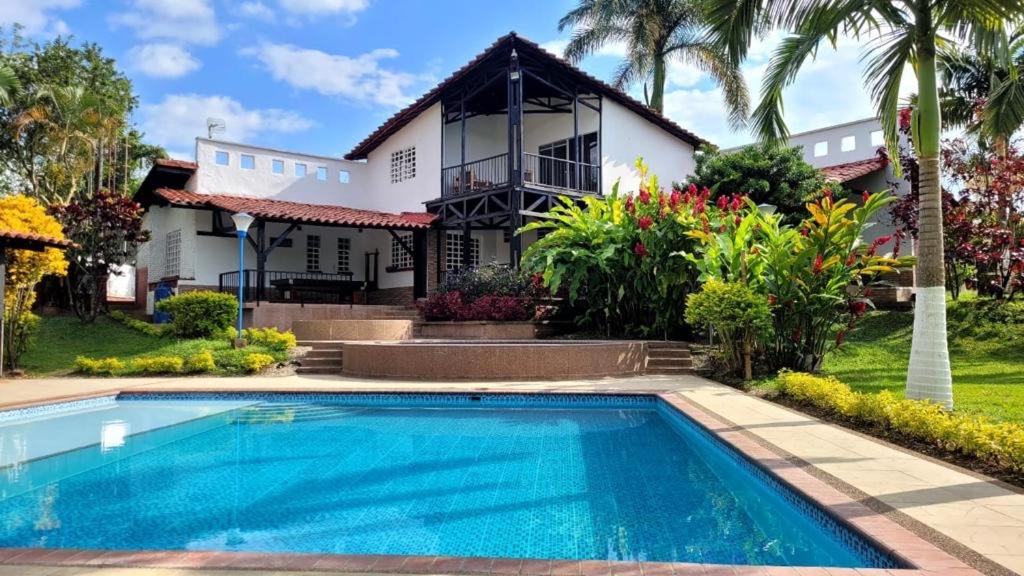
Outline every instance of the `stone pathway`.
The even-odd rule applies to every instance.
[[[291,376],[283,377],[215,378],[51,379],[0,382],[0,408],[50,401],[73,396],[109,394],[116,390],[151,391],[264,391],[277,390],[318,392],[364,390],[543,390],[604,391],[631,390],[672,391],[738,428],[747,435],[788,456],[806,463],[809,471],[902,524],[988,574],[1024,574],[1024,494],[1001,483],[869,438],[696,376],[658,376],[561,382],[415,382],[366,380],[329,376]],[[0,567],[0,576],[173,576],[179,574],[197,575],[197,571],[34,567]],[[239,571],[203,571],[208,576],[239,576]]]

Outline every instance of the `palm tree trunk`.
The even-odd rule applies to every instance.
[[[918,81],[919,85],[917,145],[920,169],[919,188],[919,246],[913,338],[907,379],[906,394],[908,398],[932,400],[948,408],[953,407],[951,374],[947,344],[944,265],[943,223],[939,167],[940,113],[937,90],[935,56],[935,37],[929,22],[917,22],[924,31],[918,36]]]
[[[663,111],[663,98],[666,79],[666,64],[664,54],[658,54],[654,56],[652,90],[649,106],[660,113]]]

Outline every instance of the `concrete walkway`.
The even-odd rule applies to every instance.
[[[1024,494],[1003,484],[829,424],[702,378],[691,376],[657,376],[565,382],[417,382],[366,380],[327,376],[290,376],[282,377],[212,378],[50,379],[0,382],[0,408],[36,403],[75,396],[108,394],[116,390],[149,391],[248,391],[461,390],[538,390],[609,391],[624,390],[673,391],[781,454],[807,464],[808,471],[900,523],[982,571],[991,574],[1024,574]],[[178,571],[107,569],[48,569],[51,571],[9,572],[0,567],[0,576],[10,574],[136,576],[143,574],[170,574]]]

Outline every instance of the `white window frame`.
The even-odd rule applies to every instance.
[[[828,141],[823,141],[819,142],[816,142],[813,147],[813,153],[814,157],[820,157],[827,156],[829,152],[829,145]]]
[[[296,177],[306,177],[308,174],[308,169],[306,163],[295,163],[294,173]],[[299,173],[301,169],[301,174]]]
[[[840,144],[840,150],[843,152],[848,152],[856,150],[857,144],[857,140],[856,135],[849,135],[842,138]]]
[[[165,244],[164,277],[177,277],[181,275],[182,243],[182,231],[178,229],[167,233],[165,237]]]
[[[397,270],[406,270],[414,268],[414,262],[413,255],[408,253],[404,248],[397,238],[401,238],[407,245],[411,247],[413,242],[413,236],[412,232],[398,232],[396,237],[392,235],[390,246],[390,268]]]
[[[875,130],[870,133],[870,141],[872,146],[883,146],[885,143],[884,134],[882,130]]]
[[[306,236],[306,272],[321,272],[321,236],[314,234],[310,234]]]
[[[447,232],[445,238],[445,258],[444,263],[446,272],[461,269],[462,267],[463,234],[459,232]],[[470,242],[471,267],[479,267],[481,258],[481,245],[480,238],[471,236]]]
[[[336,243],[337,248],[336,263],[336,272],[340,273],[351,272],[351,239],[347,237],[338,237]]]
[[[217,150],[215,153],[215,164],[219,166],[230,166],[230,153],[226,151]]]
[[[285,164],[284,160],[280,159],[272,159],[272,173],[276,175],[283,175],[285,170]]]
[[[240,154],[240,168],[244,170],[255,170],[256,166],[256,159],[254,155],[250,154]],[[251,165],[247,168],[245,164],[247,159],[251,161]]]
[[[391,152],[391,183],[395,184],[414,179],[416,176],[416,146],[409,147]]]
[[[328,178],[328,168],[325,166],[318,166],[316,170],[316,177],[317,181],[326,182]]]
[[[348,184],[350,181],[350,174],[348,170],[339,170],[339,183],[344,184]]]

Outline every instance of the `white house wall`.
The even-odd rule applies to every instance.
[[[466,120],[466,161],[470,162],[490,157],[508,152],[508,118],[506,114],[494,114],[496,115],[476,116]],[[454,122],[444,126],[444,167],[458,166],[461,161],[461,122]]]
[[[424,203],[439,197],[441,164],[441,107],[439,103],[431,107],[386,140],[368,155],[365,172],[372,184],[367,187],[372,191],[372,201],[369,206],[343,205],[392,212],[425,210]],[[391,183],[391,153],[412,146],[416,147],[416,178],[397,183]]]
[[[616,180],[621,180],[620,192],[632,192],[638,190],[639,176],[634,164],[637,157],[642,157],[648,165],[652,174],[657,175],[661,184],[666,188],[670,187],[673,181],[681,181],[694,172],[694,147],[670,134],[666,131],[615,102],[605,98],[602,103],[601,130],[602,174],[602,192],[609,195]]]

